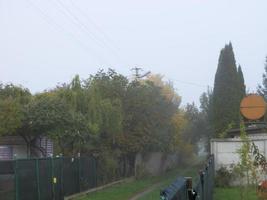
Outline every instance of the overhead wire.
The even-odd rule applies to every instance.
[[[66,15],[64,16],[71,20],[71,24],[72,23],[78,28],[87,36],[91,39],[95,41],[99,45],[110,50],[113,54],[114,53],[114,49],[113,49],[103,41],[98,38],[90,29],[87,25],[80,20],[70,8],[60,0],[55,0],[53,1],[58,5],[56,5],[59,10],[61,10],[62,14]]]
[[[193,86],[197,87],[206,88],[213,88],[211,86],[207,85],[205,85],[197,83],[185,81],[176,79],[168,78],[170,80],[174,82],[178,82],[184,84]]]
[[[99,26],[90,19],[88,15],[71,0],[68,1],[71,3],[71,4],[70,9],[66,4],[62,3],[65,1],[59,0],[58,1],[61,5],[67,11],[69,15],[76,19],[76,20],[84,29],[88,34],[92,36],[95,41],[99,43],[105,48],[109,51],[108,52],[113,54],[113,56],[114,56],[122,62],[126,61],[125,60],[125,58],[121,57],[120,50],[120,48],[116,45],[114,45],[115,43]],[[76,12],[79,13],[85,20],[84,23],[76,14]],[[88,22],[94,26],[94,27],[92,31],[90,28],[90,26],[88,26]],[[93,30],[94,30],[98,31],[96,35],[95,33]],[[75,12],[71,8],[74,8]],[[56,1],[58,0],[54,0]]]
[[[74,0],[69,0],[74,8],[85,18],[86,18],[87,21],[92,24],[95,28],[103,37],[106,41],[106,42],[115,43],[114,40],[112,40],[110,36],[103,31],[101,27],[94,22],[85,12],[84,10],[83,10],[72,1]],[[118,50],[120,49],[116,44],[115,48]]]
[[[87,29],[83,26],[85,25],[81,24],[78,18],[70,12],[70,10],[59,0],[50,0],[51,3],[55,2],[56,3],[52,5],[55,5],[59,12],[60,12],[67,18],[65,19],[69,19],[69,23],[70,22],[75,25],[77,29],[78,29],[86,35],[90,37],[90,39],[95,39],[91,34],[91,33],[87,31]]]
[[[86,51],[87,51],[91,54],[95,54],[94,55],[101,63],[105,63],[108,64],[108,62],[103,58],[95,53],[86,45],[80,39],[76,37],[76,35],[66,29],[60,24],[58,23],[43,10],[38,6],[31,0],[27,0],[31,6],[33,8],[37,10],[42,18],[51,26],[55,28],[58,31],[68,35],[70,37]]]
[[[66,29],[58,23],[43,10],[34,3],[33,2],[32,0],[28,0],[28,1],[32,7],[39,11],[40,15],[49,25],[53,27],[59,31],[64,33],[66,34],[79,44],[83,49],[90,52],[90,53],[95,55],[100,61],[105,63],[108,64],[106,60],[103,58],[98,56],[97,54],[93,53],[91,49],[86,46],[88,45],[86,45],[71,32]],[[75,22],[72,20],[73,23],[79,26],[83,27],[84,32],[85,26],[79,23],[81,21],[74,15],[73,15],[71,11],[59,0],[58,1],[56,0],[64,9],[65,11],[62,12],[62,9],[58,9],[61,10],[62,14],[64,13],[64,16],[68,17],[68,19],[70,14],[74,20],[75,18],[76,22]],[[176,79],[169,78],[169,80],[176,82],[183,83],[181,84],[191,85],[196,87],[207,88],[212,88],[212,87],[208,85],[204,85],[192,82],[185,81]],[[89,34],[87,29],[86,33],[87,32]]]

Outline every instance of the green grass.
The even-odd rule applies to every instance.
[[[141,198],[138,199],[140,200],[152,200],[159,199],[160,191],[170,185],[178,176],[182,176],[186,177],[186,176],[195,178],[197,175],[197,167],[193,167],[186,170],[181,170],[177,176],[175,176],[169,177],[164,180],[161,185],[157,187],[153,190],[145,195]]]
[[[159,192],[161,188],[163,188],[173,181],[178,175],[184,176],[188,176],[194,172],[192,171],[196,171],[195,168],[192,170],[193,167],[188,168],[187,166],[187,169],[178,169],[170,171],[165,174],[161,176],[155,177],[148,177],[143,179],[137,180],[131,182],[115,185],[110,187],[106,189],[91,193],[87,195],[77,199],[75,200],[106,200],[104,199],[111,200],[124,200],[128,199],[138,193],[143,191],[147,188],[148,188],[152,185],[159,182],[162,182],[162,185],[151,192],[151,193],[147,194],[147,198],[144,199],[152,198],[155,199],[159,199]]]
[[[235,187],[231,188],[215,188],[214,199],[215,200],[234,200],[241,200],[240,189],[241,188]],[[247,197],[243,199],[247,200],[258,200],[255,189],[251,188],[250,187],[247,194],[244,195]]]
[[[112,200],[123,200],[127,199],[133,195],[133,194],[138,192],[145,188],[153,183],[151,180],[138,180],[140,181],[136,181],[128,183],[121,184],[109,187],[109,188],[95,192],[88,194],[88,195],[81,198],[78,200],[105,200],[103,199]]]

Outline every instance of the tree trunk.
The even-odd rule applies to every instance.
[[[128,159],[130,168],[129,173],[131,175],[135,175],[135,160],[136,154],[134,153],[132,153],[128,155]]]
[[[27,144],[27,158],[30,158],[31,156],[31,142],[26,142]]]

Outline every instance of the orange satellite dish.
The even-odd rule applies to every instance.
[[[266,105],[265,100],[261,96],[254,94],[250,95],[249,95],[243,98],[240,105],[240,109],[241,113],[246,119],[251,120],[257,120],[261,119],[264,115],[266,111]]]

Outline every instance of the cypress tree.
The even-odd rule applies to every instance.
[[[267,56],[266,59],[265,66],[264,68],[265,72],[262,76],[263,80],[262,81],[262,85],[258,85],[258,94],[262,95],[265,99],[266,101],[267,99]]]
[[[239,124],[240,115],[239,114],[239,107],[241,99],[244,94],[244,80],[242,71],[241,67],[237,70],[235,58],[231,42],[221,50],[218,63],[218,67],[216,72],[214,84],[213,103],[213,124],[216,136],[217,135],[224,131],[231,124]]]
[[[241,101],[243,97],[244,97],[246,93],[246,89],[245,85],[244,78],[241,66],[239,64],[238,71],[238,80],[239,84],[238,82],[239,86],[240,98],[239,100]]]

